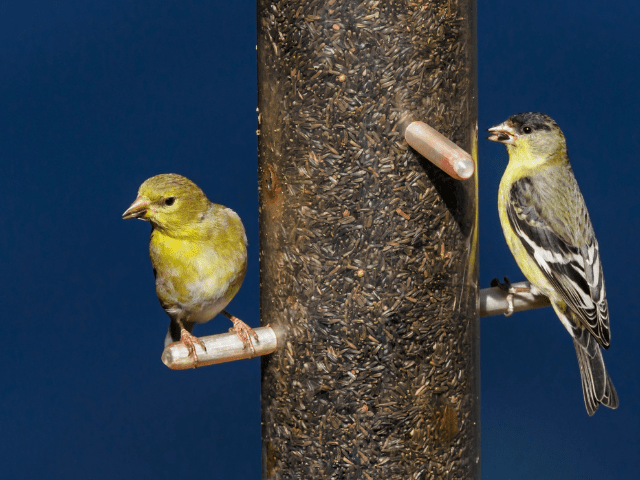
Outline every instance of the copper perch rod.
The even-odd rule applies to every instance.
[[[252,354],[251,349],[245,347],[243,343],[235,333],[229,333],[200,337],[206,347],[206,353],[199,344],[195,344],[198,361],[198,367],[244,359],[270,354],[278,348],[278,341],[276,333],[272,327],[268,326],[253,329],[258,336],[258,340],[252,338],[255,354]],[[189,356],[187,348],[181,342],[176,342],[167,346],[162,353],[162,361],[168,367],[174,370],[181,370],[195,368],[193,356]]]
[[[474,162],[471,156],[464,150],[451,141],[436,130],[424,123],[419,121],[414,121],[407,126],[405,132],[405,138],[408,144],[424,157],[454,178],[460,180],[465,180],[471,177],[475,170]]]
[[[506,313],[508,309],[507,297],[509,293],[499,287],[493,287],[480,290],[480,317],[492,316]],[[513,300],[514,312],[527,310],[550,306],[548,298],[543,295],[533,295],[527,292],[518,292],[513,294]],[[513,287],[520,287],[529,288],[529,282],[518,282],[510,285]]]

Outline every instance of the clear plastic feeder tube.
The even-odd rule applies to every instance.
[[[339,478],[346,479],[480,478],[479,327],[478,302],[476,173],[465,181],[453,179],[406,144],[404,130],[411,121],[425,122],[475,157],[477,124],[475,7],[472,2],[454,0],[421,2],[258,0],[258,60],[261,317],[284,334],[275,353],[262,358],[263,479]]]

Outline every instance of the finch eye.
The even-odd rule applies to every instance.
[[[175,197],[169,197],[165,199],[164,200],[164,205],[166,206],[170,206],[174,204],[175,202]]]
[[[525,126],[524,128],[523,126],[523,131],[525,134],[529,134],[532,133],[533,130],[532,129],[530,126]]]

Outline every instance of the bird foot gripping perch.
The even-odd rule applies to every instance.
[[[251,339],[251,336],[253,336],[257,343],[259,340],[258,336],[254,330],[240,319],[234,316],[223,310],[221,313],[228,318],[233,322],[233,327],[229,329],[229,332],[234,332],[242,341],[245,347],[248,347],[251,351],[253,356],[255,356],[255,348]]]
[[[504,282],[500,282],[496,277],[490,283],[490,287],[497,287],[501,290],[507,293],[506,299],[507,305],[507,309],[504,313],[505,317],[510,317],[514,312],[514,295],[527,293],[534,297],[540,296],[541,294],[535,287],[529,283],[525,282],[515,285],[511,284],[508,277],[504,277]],[[537,308],[535,305],[528,308]],[[527,298],[526,301],[531,300]]]
[[[183,327],[181,330],[181,342],[187,349],[189,353],[189,356],[193,356],[194,368],[198,367],[198,358],[196,350],[195,345],[196,344],[200,345],[205,352],[207,351],[206,347],[203,341],[199,338],[194,336],[185,329]]]

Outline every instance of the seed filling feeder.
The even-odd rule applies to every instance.
[[[419,119],[473,155],[476,149],[475,3],[465,0],[425,2],[258,0],[258,66],[261,317],[283,333],[284,340],[272,354],[261,357],[263,478],[480,478],[478,273],[477,268],[477,179],[473,161],[451,162],[446,153],[438,167],[424,158],[406,133],[405,118]]]

